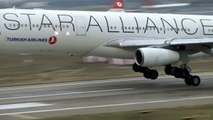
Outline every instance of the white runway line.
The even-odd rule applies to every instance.
[[[24,99],[34,98],[47,97],[61,96],[68,95],[77,95],[82,94],[97,93],[111,92],[122,91],[128,91],[136,89],[134,88],[124,88],[122,89],[114,89],[104,90],[90,91],[75,92],[60,93],[54,94],[35,95],[36,96],[26,96],[14,97],[4,98],[0,98],[0,101],[5,100],[9,100]]]
[[[50,104],[38,103],[18,103],[16,104],[12,104],[0,105],[0,110],[6,110],[17,109],[28,108],[39,107],[50,106]]]
[[[5,113],[0,114],[0,116],[17,115],[22,114],[26,114],[41,113],[56,112],[67,111],[76,110],[89,109],[98,108],[115,107],[128,106],[135,105],[152,104],[161,103],[165,103],[178,102],[187,101],[200,100],[209,99],[213,99],[213,96],[205,96],[203,97],[193,97],[185,98],[175,99],[161,100],[155,101],[141,102],[129,103],[113,104],[103,105],[91,106],[77,107],[69,108],[53,109],[45,110],[31,111],[21,112]]]

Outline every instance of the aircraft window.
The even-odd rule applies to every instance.
[[[145,27],[143,27],[143,30],[145,30]]]
[[[128,27],[125,27],[125,31],[127,28]]]
[[[13,24],[13,27],[17,26],[15,25],[17,24]]]
[[[173,28],[171,28],[171,31],[173,31]]]
[[[37,23],[36,27],[38,28],[39,26]]]
[[[213,28],[212,31],[213,33]]]
[[[69,28],[69,25],[65,26],[68,28]]]
[[[10,28],[12,25],[13,24],[9,24]]]
[[[114,25],[114,29],[117,29],[116,25],[115,27]]]
[[[131,27],[128,27],[129,30],[131,30]]]
[[[134,27],[132,27],[132,30],[134,30]]]
[[[187,30],[190,31],[190,29]]]
[[[113,26],[111,26],[110,29],[113,29]]]
[[[161,31],[164,29],[160,28],[160,32]]]
[[[33,24],[32,27],[35,27],[35,24]]]
[[[22,25],[21,23],[21,27],[24,27],[23,23]]]
[[[156,30],[155,26],[153,29],[154,30]]]
[[[25,24],[25,28],[26,27],[29,25]]]
[[[167,31],[170,31],[169,27],[168,29],[167,27]]]
[[[55,29],[56,28],[59,26],[55,25]]]

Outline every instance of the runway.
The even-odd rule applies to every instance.
[[[76,115],[111,112],[152,109],[165,108],[177,107],[182,106],[189,106],[207,104],[212,104],[213,100],[213,93],[212,95],[213,87],[213,73],[198,73],[202,79],[202,85],[198,87],[190,87],[185,85],[183,80],[172,78],[174,77],[164,76],[160,77],[158,80],[154,81],[146,80],[142,77],[113,79],[106,80],[102,80],[86,81],[65,83],[49,84],[44,84],[23,86],[9,87],[0,88],[0,120],[13,120],[36,119],[52,118],[55,117]]]

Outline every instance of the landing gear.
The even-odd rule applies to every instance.
[[[185,84],[191,86],[199,86],[201,82],[201,80],[199,76],[194,76],[190,75],[190,70],[188,69],[186,65],[182,68],[174,67],[173,67],[170,65],[169,65],[165,67],[165,72],[167,75],[171,75],[177,78],[181,78],[185,80]]]
[[[185,77],[185,81],[186,85],[192,86],[191,85],[195,86],[199,86],[201,82],[201,80],[199,76],[190,76],[192,75],[188,76],[186,79]]]
[[[146,67],[144,67],[138,66],[135,62],[132,66],[133,71],[138,72],[139,72],[143,73],[145,78],[153,80],[156,80],[158,77],[158,72],[156,70],[152,70]]]
[[[152,70],[148,69],[144,72],[144,77],[148,79],[156,80],[158,77],[158,72],[156,70]]]
[[[169,75],[173,76],[177,78],[181,78],[185,80],[185,84],[189,86],[199,86],[201,82],[201,80],[199,76],[194,76],[190,74],[190,69],[185,65],[184,65],[181,67],[180,68],[176,67],[172,67],[171,65],[167,65],[165,68],[165,72],[168,76]],[[143,73],[145,78],[153,80],[156,80],[157,79],[159,75],[157,71],[155,70],[149,69],[148,67],[144,67],[138,66],[135,62],[132,66],[133,71],[138,72],[139,72]]]

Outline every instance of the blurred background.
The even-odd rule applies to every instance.
[[[53,9],[57,9],[76,10],[107,10],[111,7],[114,2],[114,0],[62,0],[13,0],[0,0],[0,8],[10,8],[16,6],[14,7],[21,8],[38,8]],[[189,6],[181,7],[173,7],[161,9],[156,9],[145,9],[142,11],[147,12],[177,12],[204,11],[209,11],[213,10],[212,5],[213,5],[213,1],[211,0],[124,0],[126,9],[140,9],[145,5],[155,5],[183,3],[190,3],[190,5]]]

